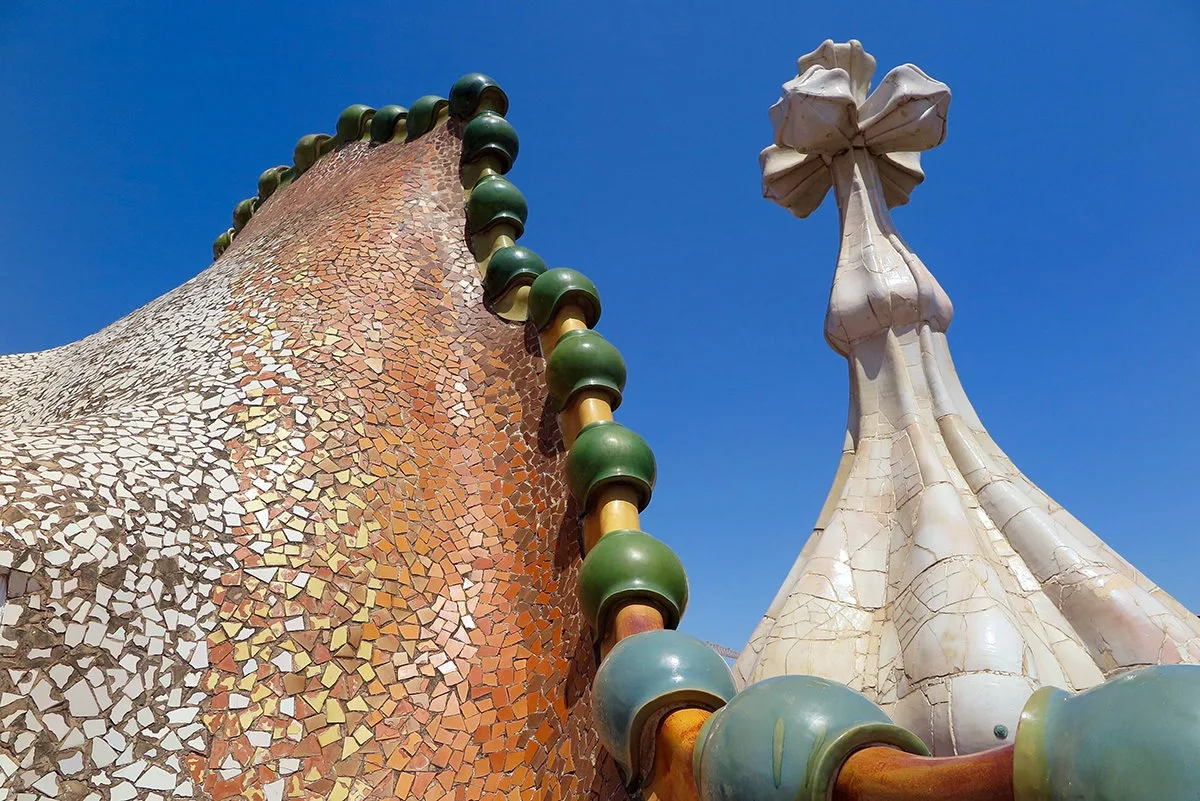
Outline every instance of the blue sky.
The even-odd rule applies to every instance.
[[[648,438],[659,460],[660,482],[643,527],[675,546],[688,568],[694,596],[683,629],[739,648],[778,587],[811,528],[837,464],[846,416],[846,364],[822,341],[822,322],[838,242],[833,202],[802,221],[761,199],[756,153],[772,139],[766,112],[801,56],[825,39],[859,38],[879,61],[877,76],[898,63],[914,62],[953,89],[948,141],[923,159],[928,178],[896,216],[900,229],[956,302],[951,340],[962,380],[991,433],[1025,472],[1141,569],[1194,609],[1200,609],[1196,463],[1200,434],[1188,420],[1200,394],[1200,361],[1192,315],[1200,298],[1196,256],[1200,53],[1200,10],[1186,0],[1119,2],[899,3],[387,3],[41,3],[6,0],[0,10],[0,106],[7,109],[5,177],[0,195],[0,353],[61,345],[99,329],[206,268],[213,239],[264,168],[289,160],[294,141],[305,132],[331,131],[338,112],[352,102],[408,104],[423,93],[443,94],[464,71],[487,71],[508,90],[522,151],[511,176],[531,203],[526,243],[553,264],[576,267],[598,282],[607,309],[599,328],[625,355],[631,380],[618,418]]]

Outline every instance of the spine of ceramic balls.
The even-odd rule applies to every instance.
[[[508,97],[494,80],[477,72],[461,77],[450,90],[448,114],[461,125],[462,151],[459,177],[467,193],[466,218],[467,243],[479,266],[483,279],[485,304],[501,318],[522,321],[526,316],[526,300],[532,281],[548,268],[537,252],[515,243],[523,235],[528,211],[524,196],[505,176],[512,167],[519,151],[519,140],[514,129],[504,117],[508,108]]]
[[[669,773],[672,765],[691,764],[690,725],[734,696],[734,683],[727,665],[707,644],[674,631],[687,605],[688,582],[681,562],[669,547],[640,529],[639,515],[650,501],[657,476],[652,450],[638,434],[613,420],[613,410],[621,406],[627,371],[619,351],[593,330],[600,317],[600,299],[593,282],[574,270],[560,268],[544,272],[531,283],[528,301],[529,318],[539,330],[543,353],[547,354],[546,380],[568,450],[566,469],[569,488],[583,517],[585,555],[578,582],[579,599],[604,657],[594,684],[593,714],[601,742],[618,764],[630,789],[647,786],[659,760],[666,764],[656,772]],[[687,791],[662,798],[691,796]]]
[[[687,605],[688,587],[683,565],[669,547],[640,529],[639,516],[651,499],[656,477],[654,453],[640,436],[613,420],[613,411],[621,405],[627,369],[619,351],[594,330],[602,309],[596,286],[583,274],[566,268],[550,269],[534,251],[515,243],[524,232],[527,215],[526,199],[506,177],[518,152],[518,137],[505,118],[508,99],[492,79],[476,73],[462,77],[450,91],[449,114],[462,124],[462,186],[469,192],[466,209],[468,244],[482,271],[485,304],[502,319],[534,322],[546,362],[547,386],[568,451],[566,468],[569,487],[583,517],[585,556],[578,584],[580,602],[605,659],[596,679],[595,719],[602,743],[616,760],[631,787],[643,785],[655,761],[641,758],[643,734],[652,734],[670,713],[682,709],[715,710],[733,695],[733,679],[723,660],[705,644],[674,631]]]
[[[258,195],[239,202],[233,211],[233,226],[219,235],[213,243],[214,261],[223,254],[261,206],[276,191],[303,175],[324,155],[350,142],[362,141],[377,144],[399,141],[412,141],[431,131],[448,118],[449,100],[433,95],[417,98],[409,109],[396,105],[386,105],[378,110],[363,104],[350,105],[340,114],[332,136],[321,133],[304,135],[297,143],[293,152],[293,165],[270,168],[259,177]]]
[[[514,320],[532,319],[541,333],[543,353],[547,355],[547,382],[569,450],[568,463],[569,483],[585,518],[587,558],[581,575],[580,596],[598,641],[610,633],[605,650],[625,633],[675,626],[686,604],[687,585],[680,561],[667,547],[638,529],[638,513],[649,501],[655,478],[654,457],[646,443],[630,430],[612,421],[612,411],[619,406],[627,377],[621,353],[592,329],[600,315],[600,300],[592,281],[570,269],[548,270],[544,260],[530,249],[516,244],[527,221],[527,203],[519,191],[506,177],[518,153],[519,137],[505,118],[509,100],[494,79],[476,72],[459,78],[449,93],[449,115],[463,126],[460,179],[469,193],[466,209],[468,243],[483,272],[484,302],[501,317]],[[601,549],[594,548],[602,535],[622,532]]]

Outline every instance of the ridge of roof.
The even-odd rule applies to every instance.
[[[463,118],[473,115],[485,107],[502,117],[508,108],[508,97],[495,81],[482,73],[469,73],[458,80],[451,89],[449,98],[436,95],[425,95],[415,100],[410,106],[386,105],[377,109],[365,104],[351,104],[339,114],[333,134],[313,133],[300,137],[293,150],[292,166],[280,165],[269,168],[259,175],[256,194],[237,203],[232,212],[232,226],[217,236],[212,247],[214,261],[221,256],[257,211],[276,191],[298,179],[323,156],[351,142],[361,141],[377,145],[392,142],[411,142],[431,132],[452,117]]]

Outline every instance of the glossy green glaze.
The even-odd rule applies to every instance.
[[[294,167],[297,176],[303,173],[313,166],[318,158],[332,149],[332,138],[325,134],[310,134],[301,138],[296,144],[293,155]]]
[[[231,228],[221,234],[214,240],[213,247],[213,254],[214,260],[218,259],[228,248],[232,242],[234,232]]]
[[[449,111],[451,116],[461,120],[467,120],[485,110],[490,110],[501,116],[506,114],[509,104],[507,96],[495,80],[481,73],[470,73],[459,78],[450,90],[449,101]]]
[[[790,675],[767,679],[744,689],[712,717],[697,739],[692,766],[702,801],[826,801],[841,765],[855,750],[875,745],[884,745],[927,756],[930,752],[917,736],[893,724],[886,714],[866,697],[837,682],[810,676]]]
[[[233,223],[233,230],[235,234],[240,233],[252,217],[258,203],[258,197],[243,199],[236,205],[232,215]]]
[[[433,95],[426,95],[413,102],[407,113],[407,128],[406,141],[411,141],[416,139],[432,130],[437,123],[438,116],[448,103],[446,99]]]
[[[642,531],[620,530],[604,534],[583,560],[578,586],[581,607],[591,623],[598,641],[608,632],[611,616],[622,603],[636,601],[653,605],[663,613],[665,628],[676,629],[686,608],[688,597],[688,583],[682,562],[667,545]]]
[[[368,134],[375,111],[372,107],[361,104],[355,104],[344,109],[339,116],[335,131],[335,144],[339,146],[354,141],[358,141]]]
[[[636,634],[618,642],[603,661],[595,676],[592,708],[596,729],[604,746],[618,763],[630,787],[635,788],[643,783],[646,773],[653,765],[654,734],[662,717],[679,708],[718,709],[736,693],[731,672],[722,658],[704,642],[672,630],[660,630]]]
[[[1021,715],[1016,734],[1014,756],[1014,801],[1160,801],[1200,797],[1200,665],[1168,665],[1145,668],[1121,675],[1091,689],[1074,695],[1054,687],[1043,687],[1031,696]]]
[[[590,329],[571,330],[559,338],[547,361],[546,376],[548,391],[558,410],[562,411],[578,393],[587,390],[595,390],[606,396],[612,409],[617,409],[620,405],[626,381],[626,366],[619,351],[599,334]]]
[[[294,174],[292,168],[282,165],[267,169],[260,176],[258,180],[258,196],[263,203],[277,190],[291,181]]]
[[[466,205],[467,232],[469,236],[477,235],[498,222],[505,221],[512,225],[518,238],[523,232],[528,212],[526,200],[516,186],[500,175],[486,175],[475,184]]]
[[[649,504],[656,479],[656,463],[651,449],[641,437],[631,430],[613,421],[600,421],[589,424],[579,432],[568,454],[566,468],[568,483],[582,514],[586,514],[594,503],[597,490],[611,484],[623,484],[634,490],[638,497],[639,512]]]
[[[499,171],[502,175],[510,170],[519,150],[519,144],[517,135],[511,124],[501,116],[492,112],[483,112],[476,116],[465,126],[462,136],[462,155],[461,159],[464,164],[470,164],[488,155],[494,156],[499,163]]]
[[[484,300],[489,303],[500,297],[516,286],[531,283],[540,275],[546,271],[547,267],[543,259],[531,249],[517,245],[501,248],[495,252],[488,263],[487,271],[484,281]]]
[[[371,141],[377,143],[389,142],[394,137],[398,123],[406,119],[409,111],[400,105],[386,105],[376,111],[371,121],[370,129]]]
[[[567,268],[555,268],[538,277],[532,285],[529,300],[530,318],[539,330],[544,330],[553,320],[559,309],[568,304],[574,304],[582,310],[588,327],[594,327],[601,315],[600,297],[594,283],[580,272]]]

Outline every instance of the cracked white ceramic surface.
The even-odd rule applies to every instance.
[[[905,203],[922,176],[918,154],[939,144],[945,136],[950,89],[909,64],[895,69],[867,96],[874,60],[857,42],[827,43],[799,60],[799,76],[783,86],[783,98],[771,110],[776,142],[761,153],[765,195],[802,218],[815,210],[832,186],[838,203],[842,238],[825,325],[827,342],[850,361],[850,413],[843,460],[813,533],[737,663],[738,676],[748,684],[773,675],[807,673],[839,680],[868,695],[941,755],[981,750],[1010,740],[1020,711],[1031,691],[1041,685],[1084,689],[1119,671],[1148,664],[1200,661],[1200,624],[1195,616],[1146,578],[1022,474],[987,434],[958,381],[945,335],[953,314],[951,301],[926,267],[899,237],[887,209]]]

